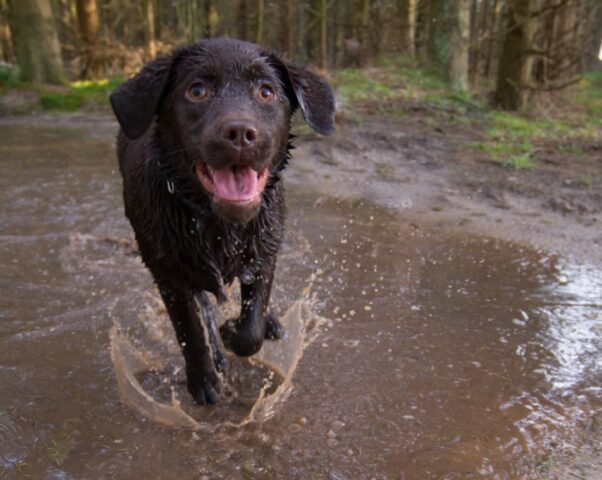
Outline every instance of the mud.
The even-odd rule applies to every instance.
[[[568,230],[556,253],[546,228],[521,229],[507,210],[498,236],[492,219],[471,214],[477,211],[495,212],[498,208],[459,191],[442,159],[449,146],[383,128],[360,135],[368,126],[344,128],[332,142],[305,137],[287,173],[290,195],[287,239],[276,272],[274,306],[288,324],[286,340],[265,350],[262,362],[238,362],[229,378],[230,392],[222,406],[211,409],[192,406],[186,396],[175,340],[150,278],[139,258],[121,207],[120,184],[113,153],[114,122],[102,118],[4,120],[0,128],[0,202],[3,206],[0,252],[3,268],[0,286],[0,471],[3,478],[195,478],[456,479],[596,478],[600,473],[600,410],[602,406],[602,316],[600,300],[602,272],[596,251],[571,228],[575,220],[569,216],[555,226]],[[222,321],[236,313],[235,291],[232,302],[219,312]],[[531,243],[505,241],[514,235]],[[474,220],[461,226],[462,215]]]

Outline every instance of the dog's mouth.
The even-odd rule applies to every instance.
[[[267,167],[259,172],[249,166],[235,165],[218,170],[211,168],[207,163],[200,163],[195,166],[196,173],[201,183],[207,192],[213,195],[215,201],[239,204],[254,204],[260,201],[261,195],[265,187],[269,172]]]

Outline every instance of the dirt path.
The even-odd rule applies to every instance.
[[[423,226],[458,230],[500,238],[545,249],[577,261],[602,265],[602,191],[599,186],[602,173],[602,144],[580,146],[580,155],[563,154],[551,146],[544,145],[539,149],[537,168],[529,171],[513,171],[487,160],[484,154],[471,150],[469,146],[479,139],[479,117],[470,124],[454,125],[454,116],[450,117],[440,124],[435,124],[430,115],[419,115],[408,118],[366,117],[360,122],[341,121],[335,136],[324,140],[302,129],[287,180],[321,192],[347,198],[366,199],[403,212],[417,229]]]

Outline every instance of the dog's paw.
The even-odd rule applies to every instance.
[[[260,350],[264,339],[263,332],[260,333],[257,329],[250,328],[242,331],[237,328],[236,320],[229,320],[220,327],[220,334],[225,347],[238,356],[245,357],[252,356]]]
[[[277,340],[283,337],[285,332],[284,328],[273,312],[269,312],[266,316],[266,329],[265,338],[269,340]]]
[[[220,399],[220,396],[217,390],[214,387],[208,386],[197,388],[195,393],[190,392],[196,404],[203,406],[204,405],[213,405],[218,403]]]
[[[203,371],[188,372],[187,377],[187,387],[196,404],[201,405],[216,404],[220,399],[221,381],[218,374],[214,368],[208,368]]]

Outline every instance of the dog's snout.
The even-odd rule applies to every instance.
[[[256,127],[252,123],[245,121],[231,121],[224,124],[221,132],[223,140],[224,139],[238,149],[253,147],[257,140],[258,132]]]

